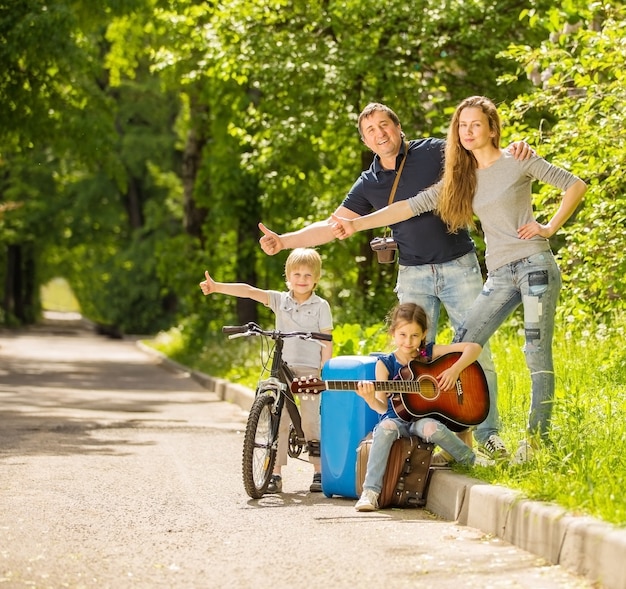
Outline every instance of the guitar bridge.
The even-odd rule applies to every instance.
[[[456,383],[457,399],[457,403],[462,406],[464,399],[464,395],[461,380],[457,379]]]

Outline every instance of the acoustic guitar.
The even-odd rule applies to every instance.
[[[444,355],[430,362],[422,362],[414,360],[400,370],[399,378],[386,381],[372,381],[376,391],[384,391],[390,394],[392,405],[398,417],[408,421],[424,417],[432,417],[440,421],[453,431],[458,432],[483,422],[487,416],[490,405],[487,382],[483,371],[478,362],[474,362],[461,372],[454,387],[446,391],[441,390],[437,381],[437,376],[455,363],[460,356],[461,352],[452,352]],[[359,381],[341,380],[330,380],[324,381],[315,377],[301,377],[294,380],[290,387],[293,394],[315,394],[325,390],[340,391],[355,391]]]

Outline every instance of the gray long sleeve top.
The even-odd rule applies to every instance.
[[[539,180],[565,191],[580,178],[567,171],[551,164],[542,158],[534,156],[526,160],[516,160],[513,155],[506,151],[502,151],[502,155],[494,164],[484,169],[477,169],[477,186],[473,201],[473,211],[480,220],[485,236],[486,249],[485,260],[488,271],[492,271],[504,265],[540,252],[550,250],[549,241],[541,236],[536,236],[530,239],[519,239],[517,232],[519,227],[534,220],[532,201],[532,184],[534,180]],[[411,209],[415,215],[436,209],[438,197],[442,184],[441,182],[408,199]]]

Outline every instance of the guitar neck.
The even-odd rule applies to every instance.
[[[397,380],[390,380],[388,381],[371,381],[376,391],[395,392],[420,392],[420,383],[416,380],[409,381]],[[343,380],[339,381],[327,380],[324,382],[326,390],[349,391],[356,391],[359,381],[349,381]]]

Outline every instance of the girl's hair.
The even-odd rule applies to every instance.
[[[426,334],[428,326],[428,321],[426,312],[422,307],[414,303],[403,303],[396,306],[390,313],[387,320],[389,333],[392,337],[394,333],[401,325],[409,323],[415,323],[419,325],[424,333],[424,338],[420,344],[420,349],[424,348],[426,341]]]
[[[492,140],[493,146],[499,149],[500,145],[501,125],[499,116],[495,104],[489,99],[482,96],[472,96],[462,101],[457,107],[451,121],[446,142],[443,183],[438,202],[437,212],[447,225],[449,232],[456,233],[460,228],[474,227],[473,209],[472,204],[477,183],[476,174],[477,163],[473,154],[462,146],[459,136],[459,119],[462,111],[467,108],[473,107],[481,109],[486,116],[489,124],[489,130],[494,133]]]
[[[295,248],[289,255],[286,261],[285,268],[285,275],[288,279],[289,274],[295,269],[302,266],[305,266],[311,270],[315,282],[317,283],[321,276],[322,261],[320,256],[317,251],[311,248]]]
[[[362,128],[361,126],[363,119],[369,118],[373,114],[376,112],[381,112],[387,114],[391,120],[396,126],[400,126],[400,121],[398,116],[392,109],[385,105],[380,103],[373,102],[368,104],[360,113],[358,119],[358,129],[362,139],[363,137]]]

